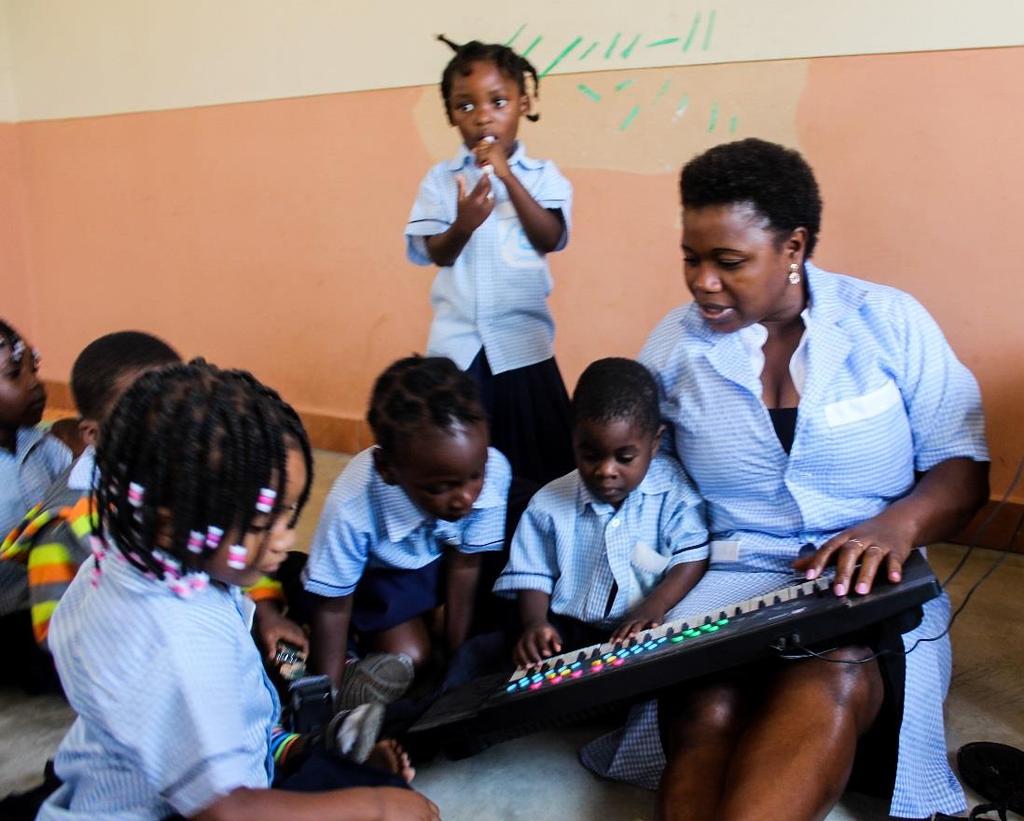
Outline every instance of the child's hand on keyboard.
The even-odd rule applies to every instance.
[[[545,621],[525,628],[515,648],[514,657],[516,664],[520,666],[528,666],[540,663],[543,658],[555,655],[561,651],[562,641],[558,631],[549,623]]]
[[[614,642],[623,640],[634,633],[658,626],[664,621],[665,611],[658,603],[645,599],[640,602],[625,618],[612,634],[610,640]]]

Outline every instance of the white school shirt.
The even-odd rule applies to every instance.
[[[718,333],[707,326],[693,303],[675,309],[654,329],[639,358],[654,374],[662,396],[662,417],[668,421],[676,454],[707,504],[708,525],[715,541],[730,545],[721,556],[712,547],[712,559],[759,563],[776,571],[788,566],[803,543],[821,544],[840,530],[876,515],[911,489],[916,475],[952,457],[988,460],[979,390],[971,373],[958,361],[933,319],[915,299],[896,289],[826,272],[807,262],[805,266],[810,299],[805,315],[805,369],[793,446],[788,456],[779,442],[763,400],[760,376],[741,333]]]
[[[509,595],[521,589],[534,589],[550,595],[550,611],[600,627],[617,623],[664,578],[665,572],[678,564],[706,559],[708,551],[703,503],[674,457],[659,455],[654,458],[641,484],[625,498],[618,509],[593,497],[576,470],[548,484],[532,498],[516,530],[508,563],[495,583],[494,593]]]
[[[427,354],[450,357],[464,371],[483,347],[492,371],[496,374],[545,361],[553,356],[554,324],[546,301],[553,285],[545,257],[536,252],[525,233],[503,183],[493,176],[494,210],[476,230],[451,267],[440,268],[432,286],[430,298],[434,314],[427,345]],[[433,166],[422,181],[405,230],[408,259],[419,265],[434,265],[426,251],[425,238],[445,232],[455,220],[457,207],[457,175],[465,178],[467,192],[473,189],[483,172],[476,165],[474,155],[463,145],[455,158]],[[529,158],[521,141],[507,162],[511,171],[541,207],[560,210],[566,227],[555,251],[567,245],[571,223],[572,186],[552,161]]]
[[[212,584],[188,599],[178,598],[166,585],[148,579],[113,551],[102,561],[98,584],[91,584],[95,558],[88,557],[60,602],[51,620],[48,641],[65,692],[78,717],[60,745],[54,767],[63,784],[44,804],[39,819],[160,819],[176,813],[188,818],[238,788],[269,788],[274,773],[269,741],[280,705],[250,632],[254,605],[236,588]]]
[[[327,498],[312,544],[303,577],[305,589],[317,595],[334,598],[353,594],[366,566],[416,570],[440,558],[445,545],[466,553],[501,550],[503,543],[508,492],[511,479],[511,470],[505,457],[494,448],[489,448],[482,489],[470,512],[459,521],[449,522],[427,515],[414,504],[399,486],[386,484],[373,465],[372,447],[353,457],[336,480]]]

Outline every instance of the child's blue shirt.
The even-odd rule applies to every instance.
[[[43,805],[39,819],[162,818],[175,814],[191,817],[237,788],[268,788],[274,775],[269,736],[278,716],[279,702],[249,631],[254,605],[236,589],[212,584],[185,600],[176,596],[162,583],[149,580],[112,551],[102,562],[98,584],[92,586],[93,557],[87,559],[55,611],[49,631],[49,643],[67,698],[79,716],[58,749],[54,767],[64,785]]]
[[[54,479],[72,463],[71,449],[40,427],[22,427],[17,430],[15,449],[13,454],[5,448],[0,448],[0,539],[18,525],[28,510],[41,501]]]
[[[19,525],[30,509],[42,501],[54,480],[70,465],[72,458],[71,449],[40,427],[22,427],[17,430],[14,453],[0,447],[0,542]],[[0,616],[29,608],[28,580],[24,565],[16,562],[0,561]]]
[[[317,595],[333,598],[353,594],[366,566],[414,570],[425,566],[437,559],[446,545],[465,553],[472,553],[500,550],[503,544],[507,498],[511,477],[510,465],[499,451],[489,447],[483,487],[469,514],[454,523],[437,519],[418,509],[399,486],[386,484],[374,466],[371,447],[352,458],[335,482],[328,496],[312,544],[304,576],[305,589]]]
[[[525,233],[503,183],[493,176],[494,210],[476,230],[452,266],[440,269],[430,290],[434,315],[427,347],[428,354],[449,357],[465,371],[481,348],[485,350],[492,372],[496,374],[545,361],[553,356],[554,324],[546,302],[552,285],[546,258],[536,252]],[[484,173],[476,166],[473,154],[463,146],[455,158],[433,166],[422,182],[406,226],[407,256],[415,264],[432,265],[423,238],[443,233],[455,222],[457,207],[457,176],[464,176],[468,193]],[[552,161],[529,158],[521,141],[508,161],[511,171],[540,206],[560,210],[566,227],[556,250],[561,250],[568,241],[571,223],[572,186]]]
[[[675,458],[659,454],[654,458],[641,484],[624,499],[617,512],[613,506],[594,498],[576,470],[546,485],[532,498],[514,534],[509,561],[494,585],[494,592],[508,596],[521,589],[539,590],[550,595],[550,611],[598,626],[617,624],[641,598],[648,594],[674,565],[705,559],[709,553],[703,502]]]

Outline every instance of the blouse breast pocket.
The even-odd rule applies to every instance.
[[[830,485],[841,495],[893,496],[904,492],[913,475],[913,438],[902,396],[896,384],[888,378],[881,386],[863,394],[829,403],[823,406],[824,427],[829,446]]]

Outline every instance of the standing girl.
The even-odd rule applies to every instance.
[[[566,246],[571,222],[572,187],[551,161],[531,158],[517,138],[520,117],[536,120],[526,88],[527,73],[538,83],[534,66],[506,46],[471,41],[460,47],[441,37],[457,53],[442,72],[441,91],[449,123],[458,129],[463,144],[455,158],[435,165],[423,179],[406,228],[407,254],[414,263],[441,267],[430,292],[434,314],[427,353],[450,357],[480,383],[482,400],[490,418],[492,443],[508,457],[515,477],[541,485],[573,469],[567,393],[553,355],[554,325],[546,301],[552,285],[545,256]]]
[[[39,818],[227,818],[266,819],[297,816],[340,819],[387,818],[436,819],[436,810],[397,777],[408,765],[394,745],[381,750],[391,772],[374,771],[331,755],[343,737],[326,731],[323,745],[275,730],[280,705],[250,634],[253,605],[240,591],[280,565],[294,541],[294,526],[309,493],[312,466],[308,440],[295,411],[244,371],[221,371],[199,360],[142,375],[121,399],[104,428],[96,453],[96,502],[101,534],[53,616],[48,640],[67,696],[79,717],[61,744],[54,766],[63,785],[45,803]],[[334,790],[371,784],[387,785],[377,789]]]

